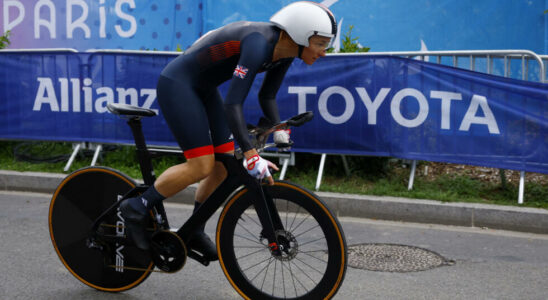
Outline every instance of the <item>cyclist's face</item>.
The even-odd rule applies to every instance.
[[[309,65],[313,64],[319,57],[325,56],[327,47],[329,46],[331,39],[327,37],[320,36],[314,35],[309,40],[309,46],[304,48],[301,57],[304,62]]]

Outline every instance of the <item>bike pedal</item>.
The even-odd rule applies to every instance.
[[[188,254],[188,258],[189,257],[197,261],[202,264],[202,265],[207,266],[209,265],[210,261],[204,257],[204,256],[193,250],[190,250]]]

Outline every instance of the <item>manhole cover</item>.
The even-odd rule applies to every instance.
[[[386,244],[361,244],[348,247],[349,263],[350,267],[374,271],[391,272],[413,272],[426,270],[446,265],[453,265],[455,261],[449,260],[432,251],[417,247],[404,245]]]

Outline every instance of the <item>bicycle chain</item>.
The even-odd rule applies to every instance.
[[[121,268],[125,270],[139,271],[148,272],[152,272],[163,273],[172,274],[172,273],[156,269],[157,268],[154,268],[151,270],[143,268],[134,267],[122,266],[111,265],[107,265],[107,267],[116,269],[120,269]]]
[[[115,228],[119,228],[123,229],[127,228],[127,227],[123,225],[119,225],[105,224],[102,223],[98,226],[102,227]],[[148,227],[146,228],[145,229],[145,230],[150,231],[155,231],[156,229]]]

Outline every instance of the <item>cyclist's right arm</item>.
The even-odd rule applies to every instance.
[[[240,44],[241,49],[240,57],[230,83],[228,91],[225,100],[225,113],[229,127],[234,135],[235,139],[244,153],[253,149],[253,145],[249,139],[247,129],[247,125],[243,113],[243,104],[248,94],[257,73],[268,56],[268,43],[264,37],[258,33],[253,33],[246,37]]]
[[[257,151],[250,142],[245,119],[243,115],[243,104],[258,71],[267,58],[269,49],[266,39],[260,33],[250,35],[243,40],[241,44],[241,52],[240,57],[229,87],[225,101],[225,113],[229,127],[243,152],[245,159],[244,165],[247,169],[248,173],[256,178],[261,179],[266,177],[269,183],[273,184],[274,182],[268,171],[268,166],[278,170],[275,165],[259,156]]]

